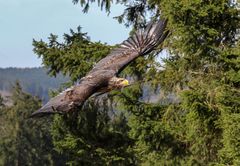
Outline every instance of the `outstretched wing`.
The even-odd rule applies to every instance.
[[[89,74],[93,73],[99,70],[111,70],[115,71],[115,74],[117,74],[123,70],[127,65],[138,57],[141,56],[145,55],[151,52],[157,46],[162,43],[167,36],[169,31],[165,31],[166,26],[167,22],[166,20],[158,20],[160,21],[150,23],[145,30],[139,30],[132,36],[128,38],[128,39],[121,43],[119,47],[115,49],[107,56],[98,62],[90,72]]]

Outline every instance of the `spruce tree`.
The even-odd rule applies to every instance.
[[[4,100],[2,96],[0,94],[0,108],[4,107]]]
[[[0,161],[1,165],[51,165],[55,165],[59,163],[65,159],[55,153],[53,149],[53,145],[51,139],[48,126],[49,126],[47,121],[41,122],[33,120],[28,118],[31,114],[33,112],[39,108],[41,102],[35,97],[23,92],[21,87],[18,81],[13,88],[12,93],[11,100],[13,105],[4,108],[0,110],[1,127],[0,130],[1,134],[0,141]]]
[[[78,116],[70,115],[66,118],[58,117],[54,120],[53,133],[55,145],[59,151],[73,157],[68,162],[74,164],[95,164],[110,165],[114,164],[153,165],[239,165],[239,154],[240,150],[239,141],[240,100],[239,85],[239,53],[240,48],[237,31],[239,27],[239,12],[236,7],[227,0],[213,1],[215,0],[203,1],[199,0],[189,1],[182,0],[162,1],[150,0],[152,1],[139,1],[132,3],[128,1],[116,1],[127,5],[131,4],[118,19],[129,25],[133,24],[134,28],[144,26],[146,19],[146,12],[150,11],[153,17],[159,17],[160,12],[162,17],[168,19],[168,29],[172,32],[164,47],[169,56],[159,63],[158,51],[146,57],[139,58],[124,70],[121,75],[131,77],[136,83],[120,92],[115,91],[109,94],[107,101],[111,100],[110,104],[103,104],[97,105],[95,101],[105,101],[102,99],[98,100],[93,98],[86,105],[83,110],[78,111]],[[34,41],[35,51],[43,60],[44,65],[49,68],[51,74],[62,72],[71,76],[73,81],[85,75],[95,62],[108,54],[110,47],[99,43],[90,42],[87,36],[79,32],[71,32],[69,38],[71,42],[58,43],[55,36],[51,34],[49,43],[41,41]],[[108,115],[113,106],[114,110],[122,111],[124,116],[120,118],[125,130],[121,130],[121,125],[116,125]],[[153,92],[164,96],[154,103],[148,102],[144,99],[147,86]],[[112,140],[111,149],[116,149],[115,153],[109,149],[107,143],[99,144],[99,139],[92,139],[96,137],[106,141]],[[98,1],[109,10],[112,1]],[[116,133],[120,134],[120,146],[114,145]],[[86,10],[91,2],[80,1]],[[113,137],[105,137],[109,134]],[[83,70],[78,69],[80,65]],[[98,159],[93,162],[93,158]]]
[[[55,116],[52,127],[52,132],[51,130],[54,145],[56,150],[60,153],[66,155],[68,159],[67,164],[78,165],[116,165],[121,164],[128,165],[133,162],[131,154],[127,150],[129,145],[131,145],[131,140],[127,135],[127,128],[126,123],[117,120],[119,116],[115,116],[111,100],[101,95],[100,97],[92,97],[87,101],[82,109],[68,115],[62,116]],[[60,72],[70,76],[71,82],[67,86],[71,85],[78,81],[82,77],[92,68],[95,63],[108,54],[112,47],[105,44],[101,44],[100,42],[91,42],[86,34],[87,33],[82,33],[79,27],[76,32],[70,29],[70,34],[64,34],[64,42],[60,43],[57,40],[57,36],[51,35],[48,43],[41,41],[33,41],[34,50],[39,56],[43,58],[43,62],[45,66],[49,71],[50,74],[55,75]],[[121,128],[119,128],[124,126],[125,130]]]

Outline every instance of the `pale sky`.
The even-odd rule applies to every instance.
[[[80,25],[82,28],[82,32],[87,32],[92,41],[101,41],[110,44],[117,44],[124,40],[128,37],[129,29],[125,29],[124,25],[118,23],[113,17],[121,14],[124,8],[121,6],[113,6],[110,16],[95,5],[90,6],[90,12],[86,14],[82,13],[82,8],[78,5],[73,5],[72,0],[0,0],[0,67],[34,67],[41,66],[41,61],[33,52],[32,40],[33,38],[38,40],[43,39],[45,42],[50,33],[57,34],[60,38],[64,33],[68,33],[70,28],[74,30]]]

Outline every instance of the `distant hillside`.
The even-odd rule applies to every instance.
[[[43,68],[0,68],[0,89],[1,91],[10,92],[14,83],[18,80],[22,86],[23,90],[33,95],[40,97],[44,101],[48,100],[48,93],[50,89],[56,89],[60,87],[62,83],[66,83],[69,79],[60,74],[55,78],[56,77],[51,77],[47,75],[47,71]]]

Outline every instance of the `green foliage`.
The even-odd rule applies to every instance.
[[[60,72],[65,75],[69,75],[72,81],[77,81],[82,77],[91,69],[94,64],[109,53],[110,47],[105,44],[101,44],[100,42],[90,42],[89,37],[87,37],[86,33],[82,33],[80,27],[78,27],[76,32],[70,29],[70,34],[64,34],[64,39],[63,43],[57,42],[58,36],[51,34],[49,38],[49,43],[43,42],[42,40],[40,41],[33,40],[34,51],[38,56],[42,58],[44,64],[49,70],[49,74],[55,76]]]
[[[157,51],[145,57],[140,57],[126,68],[120,75],[130,78],[134,84],[120,91],[114,91],[106,96],[93,96],[87,101],[82,109],[67,115],[54,117],[52,126],[46,121],[26,119],[31,113],[40,107],[40,101],[36,98],[24,93],[18,82],[14,87],[12,99],[13,105],[8,107],[3,104],[3,98],[0,97],[0,165],[42,165],[59,165],[63,164],[74,165],[240,165],[240,93],[239,89],[240,81],[240,43],[236,33],[239,28],[239,11],[226,0],[215,1],[211,0],[206,1],[200,0],[176,0],[168,1],[164,0],[134,1],[119,0],[114,2],[123,4],[127,7],[122,15],[116,17],[119,22],[124,22],[128,26],[134,24],[133,29],[144,26],[148,17],[153,18],[161,16],[168,19],[168,29],[172,32],[164,46],[170,54],[161,65]],[[63,42],[59,42],[57,36],[51,34],[48,42],[33,40],[34,52],[43,59],[43,63],[51,76],[55,76],[59,73],[69,76],[72,84],[76,82],[88,72],[98,60],[106,56],[113,47],[99,42],[91,42],[86,33],[82,33],[80,26],[75,33],[73,30],[63,36]],[[114,1],[102,0],[97,3],[109,13],[111,5]],[[154,103],[145,99],[152,93],[156,93],[161,95],[158,101]],[[84,1],[74,0],[73,3],[80,3],[86,13],[92,1]]]
[[[72,2],[75,4],[81,3],[80,4],[83,8],[83,12],[86,12],[84,13],[88,12],[88,11],[90,7],[90,3],[95,2],[95,0],[90,1],[80,0],[73,0]],[[98,1],[98,6],[100,6],[102,11],[103,8],[104,10],[105,8],[106,12],[110,12],[110,9],[112,1],[106,0],[101,0],[103,1]]]
[[[132,156],[128,151],[128,149],[131,144],[131,140],[127,135],[128,128],[126,122],[124,122],[122,115],[116,116],[115,117],[113,109],[111,109],[112,101],[102,98],[101,97],[101,102],[98,103],[97,97],[93,97],[93,102],[91,99],[87,102],[82,110],[77,112],[72,115],[67,115],[63,117],[58,116],[54,118],[52,129],[53,142],[56,150],[60,153],[65,155],[68,159],[66,164],[73,165],[79,165],[77,164],[87,165],[91,164],[96,165],[113,165],[111,164],[117,165],[128,164],[132,163]],[[58,43],[56,36],[52,35],[49,38],[49,44],[42,41],[33,41],[35,51],[39,56],[43,58],[43,62],[48,69],[49,67],[49,73],[53,75],[62,72],[69,75],[73,82],[78,80],[88,72],[96,62],[108,54],[111,47],[97,42],[90,42],[89,39],[85,33],[82,34],[79,27],[77,33],[71,30],[69,35],[65,34],[63,43]],[[111,113],[113,117],[109,117]]]
[[[238,135],[228,134],[234,125],[238,126],[239,122],[235,120],[238,116],[240,106],[239,103],[239,88],[238,84],[239,80],[239,45],[236,39],[236,33],[239,26],[239,18],[237,9],[230,6],[228,1],[212,1],[160,1],[162,7],[163,15],[168,18],[169,28],[174,29],[169,40],[169,49],[172,55],[166,62],[166,70],[159,73],[159,77],[163,89],[167,90],[171,90],[180,96],[180,109],[186,116],[179,116],[186,131],[183,138],[186,143],[191,156],[185,158],[188,164],[193,164],[206,165],[211,163],[217,164],[217,163],[238,165],[239,158],[238,153]],[[228,148],[232,146],[236,149]]]
[[[131,158],[131,154],[127,152],[128,147],[131,143],[131,141],[122,131],[127,129],[127,124],[122,121],[118,121],[117,118],[110,119],[108,114],[109,112],[103,104],[91,103],[82,110],[71,115],[67,115],[63,117],[58,116],[54,118],[54,123],[52,129],[52,133],[55,147],[58,152],[65,154],[68,158],[67,165],[128,165],[132,162]]]
[[[130,130],[129,134],[130,138],[135,139],[135,144],[133,150],[135,156],[138,164],[147,165],[157,165],[155,164],[164,165],[178,165],[181,163],[177,159],[182,157],[186,154],[184,142],[175,138],[175,133],[173,133],[173,129],[167,124],[168,122],[167,115],[165,115],[166,106],[155,104],[136,103],[132,103],[128,98],[124,103],[127,110],[133,113],[128,119],[129,123]],[[184,128],[180,126],[177,128],[183,130]]]
[[[134,25],[134,28],[145,27],[147,19],[149,16],[154,18],[154,17],[158,16],[160,12],[156,5],[156,2],[155,2],[151,0],[147,1],[148,0],[137,0],[133,1],[123,0],[118,0],[114,1],[108,0],[98,0],[97,3],[101,10],[105,9],[104,10],[108,13],[110,13],[110,12],[112,5],[116,4],[120,4],[125,6],[124,12],[121,15],[113,17],[118,20],[119,23],[125,23],[126,26]],[[89,9],[91,4],[97,2],[94,0],[89,1],[81,0],[73,0],[74,5],[79,3],[83,9],[83,13],[87,13]],[[145,16],[148,15],[147,17]]]
[[[150,17],[156,17],[160,16],[168,19],[168,29],[172,32],[165,46],[170,55],[164,60],[164,64],[160,64],[156,53],[139,58],[125,69],[122,74],[131,78],[135,83],[120,92],[114,91],[107,98],[92,98],[86,103],[84,108],[73,115],[69,115],[65,117],[55,117],[52,133],[56,150],[67,155],[69,165],[130,165],[239,165],[240,160],[239,131],[240,95],[239,91],[240,71],[239,73],[240,46],[237,36],[237,29],[239,29],[239,11],[226,0],[216,1],[212,0],[208,1],[196,0],[192,1],[180,0],[168,1],[164,0],[136,1],[132,2],[123,0],[118,2],[129,6],[122,15],[118,17],[120,22],[125,21],[127,25],[134,24],[134,28],[145,25],[147,12],[153,12]],[[44,65],[49,69],[51,75],[61,72],[70,75],[72,81],[76,81],[87,73],[95,62],[108,54],[110,47],[100,43],[90,42],[88,37],[78,29],[78,33],[71,31],[70,35],[65,34],[64,43],[59,43],[56,36],[51,35],[48,43],[41,41],[34,41],[35,53],[42,57]],[[146,102],[145,97],[146,86],[152,91],[163,95],[157,103]],[[109,12],[111,1],[99,1],[102,6]],[[81,1],[81,5],[87,5],[83,8],[87,11],[91,1]]]
[[[49,134],[48,121],[43,124],[38,121],[33,120],[28,118],[31,114],[34,111],[40,107],[40,101],[36,98],[30,95],[23,92],[21,86],[17,82],[13,88],[12,96],[13,106],[0,109],[0,114],[1,126],[0,130],[1,134],[0,139],[0,161],[1,165],[52,165],[56,164],[61,161],[60,157],[56,160],[57,156],[53,150],[53,146],[51,142],[51,138]]]
[[[4,105],[4,100],[2,96],[0,94],[0,107],[1,109]]]

